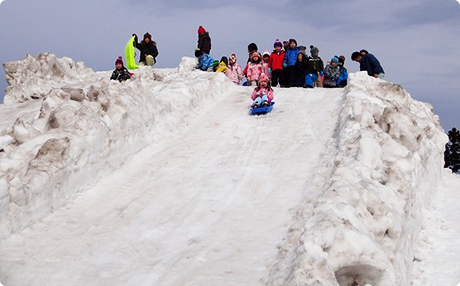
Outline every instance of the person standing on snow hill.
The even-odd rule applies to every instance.
[[[247,85],[250,86],[257,86],[258,84],[259,77],[261,76],[262,72],[262,68],[261,57],[259,53],[255,52],[252,57],[250,62],[248,63],[247,68]]]
[[[270,53],[267,51],[265,51],[262,56],[262,72],[266,74],[269,79],[271,78],[271,71],[269,67]]]
[[[228,65],[226,74],[229,79],[236,84],[239,84],[243,76],[243,73],[240,66],[237,62],[237,59],[235,54],[232,54],[229,59],[229,65]]]
[[[338,64],[340,72],[340,75],[338,80],[337,81],[337,86],[340,87],[345,87],[347,84],[348,74],[347,70],[344,66],[345,58],[346,57],[342,55],[338,57]]]
[[[286,51],[283,63],[284,69],[285,67],[286,75],[287,87],[294,87],[295,85],[296,77],[295,68],[294,66],[297,60],[297,55],[299,51],[299,48],[297,47],[297,43],[295,39],[290,39],[289,42],[289,49]]]
[[[319,56],[319,50],[316,46],[310,45],[310,52],[311,56],[309,57],[309,61],[313,63],[313,67],[317,72],[317,78],[315,82],[315,86],[317,87],[321,87],[323,86],[321,76],[324,69],[324,64],[322,60]]]
[[[213,72],[213,67],[214,59],[209,55],[205,53],[204,53],[200,50],[196,50],[195,53],[195,57],[199,58],[198,59],[198,64],[196,68],[201,70],[204,71]]]
[[[261,106],[264,107],[269,106],[274,97],[273,92],[273,90],[270,85],[268,77],[264,74],[263,73],[260,77],[258,86],[255,88],[250,98],[254,101],[251,108],[255,109]]]
[[[271,85],[275,87],[279,84],[281,88],[285,86],[285,79],[283,67],[283,63],[285,54],[285,50],[282,50],[283,45],[277,38],[274,44],[274,49],[270,56],[269,65],[270,72],[272,73],[271,84]]]
[[[211,50],[211,39],[208,32],[201,26],[199,26],[198,31],[198,43],[197,48],[203,52],[204,53],[209,55]]]
[[[156,42],[151,40],[151,35],[147,32],[148,33],[144,34],[144,38],[141,43],[138,43],[138,38],[136,34],[133,34],[135,37],[133,44],[140,52],[140,56],[139,65],[142,66],[153,66],[156,62],[156,57],[159,55]]]
[[[385,75],[385,73],[377,58],[372,54],[364,54],[364,55],[356,51],[352,53],[351,57],[352,61],[358,62],[360,65],[360,71],[367,71],[368,75],[377,78],[383,79]]]
[[[116,61],[115,64],[116,69],[114,70],[110,79],[111,80],[117,80],[120,82],[124,81],[131,78],[131,76],[129,72],[126,67],[125,68],[121,56],[119,56]]]

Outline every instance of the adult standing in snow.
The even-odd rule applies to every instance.
[[[153,66],[156,62],[156,58],[158,55],[158,51],[156,42],[151,40],[151,35],[147,32],[144,36],[144,37],[141,43],[138,42],[138,38],[136,34],[133,34],[135,37],[133,44],[140,52],[140,56],[139,65],[142,66]]]
[[[359,52],[356,51],[352,53],[351,57],[352,61],[354,61],[360,63],[360,71],[367,71],[368,75],[376,78],[380,78],[383,79],[385,74],[383,69],[378,60],[373,54],[364,54],[364,55]]]
[[[208,32],[201,26],[199,26],[198,31],[198,43],[197,48],[203,52],[204,53],[209,55],[210,54],[211,46],[211,39]]]

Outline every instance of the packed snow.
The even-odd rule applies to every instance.
[[[5,286],[40,285],[358,285],[457,285],[460,281],[460,246],[456,243],[460,233],[456,218],[460,218],[456,205],[460,179],[443,168],[443,151],[447,138],[429,104],[414,100],[401,86],[359,73],[351,75],[346,89],[274,89],[276,104],[271,113],[259,116],[249,116],[251,88],[234,85],[224,74],[195,71],[196,59],[184,57],[178,68],[160,69],[145,67],[135,70],[133,78],[125,82],[109,81],[111,71],[96,72],[69,58],[58,58],[51,54],[42,54],[4,65],[8,86],[0,113],[0,280]]]

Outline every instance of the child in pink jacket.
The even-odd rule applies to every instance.
[[[251,60],[248,64],[247,69],[247,78],[248,86],[257,86],[259,78],[262,73],[262,69],[261,58],[259,53],[256,52],[252,54]]]
[[[262,73],[265,73],[270,80],[271,78],[271,72],[269,68],[270,53],[267,51],[265,51],[262,56]]]
[[[251,108],[255,109],[261,106],[264,107],[269,106],[274,97],[273,93],[273,89],[271,88],[269,79],[268,78],[265,74],[262,74],[259,79],[259,81],[258,85],[254,90],[251,96],[251,99],[255,101],[253,103]]]
[[[229,65],[228,65],[226,74],[229,79],[233,82],[237,84],[239,84],[243,76],[243,73],[240,66],[236,61],[237,61],[236,56],[235,54],[232,54],[229,59]]]

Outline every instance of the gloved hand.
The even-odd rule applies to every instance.
[[[283,63],[283,67],[285,67],[286,69],[287,65],[286,63],[285,63]]]
[[[270,69],[269,67],[268,71],[271,75],[272,72],[271,67]]]

